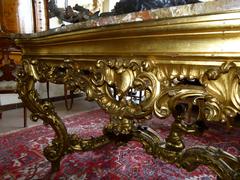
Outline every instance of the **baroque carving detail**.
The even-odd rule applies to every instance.
[[[95,67],[88,68],[88,74],[86,75],[76,68],[75,62],[70,60],[65,60],[62,64],[58,65],[42,63],[35,60],[31,60],[31,66],[25,66],[31,69],[25,69],[38,81],[43,82],[47,80],[54,83],[66,83],[69,89],[80,89],[87,93],[87,99],[96,101],[102,108],[113,114],[124,117],[140,119],[148,119],[153,112],[160,118],[165,118],[171,114],[177,101],[189,99],[201,108],[201,115],[205,120],[212,121],[225,122],[230,127],[234,117],[236,116],[240,109],[239,78],[239,68],[232,62],[223,63],[220,67],[210,67],[206,72],[206,68],[201,66],[185,65],[174,66],[158,64],[154,64],[154,61],[146,61],[132,60],[116,59],[114,60],[99,60]],[[144,98],[137,104],[127,98],[133,89],[136,91],[144,91]],[[197,80],[198,82],[194,84],[192,80]]]
[[[157,64],[156,61],[126,60],[122,59],[108,60],[99,60],[95,66],[87,66],[83,63],[70,60],[66,60],[61,63],[56,64],[52,63],[41,63],[41,61],[28,59],[23,62],[24,71],[19,73],[18,91],[21,98],[33,113],[32,118],[34,120],[41,119],[52,126],[57,135],[53,142],[44,151],[46,157],[51,161],[54,168],[58,169],[61,158],[67,153],[91,150],[102,146],[112,141],[124,143],[131,139],[139,140],[143,144],[146,151],[154,156],[189,170],[193,170],[201,164],[205,164],[211,168],[222,178],[228,178],[237,179],[240,175],[240,167],[239,158],[212,147],[192,148],[186,149],[181,137],[187,133],[195,135],[201,134],[204,130],[199,123],[204,120],[222,122],[226,122],[229,127],[240,109],[239,86],[239,68],[232,62],[223,63],[220,67],[210,67],[206,72],[206,67],[190,65],[191,66],[184,65],[172,67],[168,65]],[[110,114],[110,123],[104,128],[102,136],[96,138],[82,139],[75,135],[69,135],[64,125],[55,112],[51,103],[47,101],[42,101],[34,87],[36,81],[43,82],[47,80],[54,83],[65,83],[70,90],[79,89],[85,92],[87,100],[95,101],[105,110]],[[171,130],[165,141],[161,140],[155,131],[147,127],[142,126],[138,121],[149,120],[154,113],[158,118],[165,118],[172,114],[175,120],[171,126]],[[142,97],[137,102],[131,98],[133,92],[138,92]]]
[[[221,65],[221,67],[213,69],[208,70],[200,80],[204,87],[207,93],[205,107],[204,111],[206,120],[211,121],[218,121],[227,123],[230,128],[234,119],[234,118],[240,110],[240,89],[239,85],[240,81],[240,69],[232,62],[226,62]]]
[[[201,109],[201,117],[208,121],[212,121],[226,123],[227,126],[230,127],[235,117],[240,110],[240,106],[239,75],[239,68],[232,62],[227,62],[218,67],[211,67],[203,73],[201,66],[197,71],[190,70],[195,73],[189,73],[188,75],[179,73],[174,76],[166,73],[169,79],[177,78],[180,82],[170,84],[165,81],[164,88],[162,88],[161,94],[156,102],[154,106],[154,110],[157,116],[161,118],[165,118],[171,114],[174,108],[173,106],[174,102],[181,100],[192,99],[191,101],[196,104],[198,104]],[[182,84],[181,83],[181,79],[188,78],[190,83]],[[196,79],[199,81],[194,85],[190,84],[192,79]],[[180,71],[175,71],[178,72],[183,71],[181,66],[179,67]],[[162,73],[158,70],[158,74]],[[164,80],[163,76],[160,77]]]

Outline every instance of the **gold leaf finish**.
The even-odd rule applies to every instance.
[[[229,127],[231,126],[234,117],[236,116],[240,109],[239,86],[239,75],[240,69],[232,62],[226,62],[220,67],[215,69],[211,69],[207,71],[204,75],[201,80],[209,96],[207,99],[208,100],[206,104],[205,113],[206,120],[213,121],[219,121],[226,122]]]
[[[240,112],[240,89],[239,85],[240,59],[240,48],[239,44],[240,36],[240,8],[236,0],[226,1],[222,0],[209,3],[212,8],[214,4],[221,5],[220,10],[208,9],[198,11],[196,7],[208,7],[195,4],[192,9],[198,12],[193,12],[184,6],[178,9],[183,11],[165,18],[152,21],[129,23],[87,29],[76,29],[78,25],[67,26],[63,31],[50,31],[19,37],[16,41],[23,51],[23,70],[19,73],[18,88],[19,96],[32,113],[32,120],[42,119],[46,124],[50,124],[56,134],[56,138],[44,151],[45,156],[51,161],[53,170],[58,170],[62,157],[66,154],[78,151],[82,152],[98,148],[112,142],[122,145],[131,140],[136,140],[141,142],[148,153],[169,163],[173,163],[190,171],[194,170],[200,165],[205,165],[209,167],[222,179],[240,179],[240,158],[230,154],[214,147],[196,147],[186,148],[183,139],[185,133],[200,136],[206,129],[205,121],[220,123],[225,123],[227,128],[231,128],[234,124],[234,119]],[[37,81],[42,82],[49,81],[53,83],[64,84],[71,90],[79,89],[85,92],[87,100],[97,102],[99,106],[110,114],[110,122],[104,127],[102,136],[88,139],[83,139],[74,134],[68,134],[64,124],[56,113],[53,106],[50,102],[41,100],[34,86]],[[164,141],[154,130],[141,124],[141,122],[149,120],[155,114],[161,121],[172,114],[174,120],[169,133]],[[230,10],[229,7],[235,7]]]

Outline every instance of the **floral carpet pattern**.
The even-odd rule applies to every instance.
[[[216,179],[216,175],[211,170],[204,166],[201,166],[192,172],[188,172],[171,164],[168,164],[145,153],[140,142],[131,141],[124,146],[117,147],[116,145],[110,144],[97,150],[81,153],[74,153],[65,156],[61,162],[61,167],[59,171],[55,173],[50,173],[50,164],[43,155],[42,151],[52,139],[54,135],[53,131],[50,126],[40,125],[4,135],[0,135],[0,179],[3,180],[47,179],[58,180],[80,180],[87,179],[94,180],[98,179],[109,180],[124,180],[130,179],[143,180],[150,179],[179,180],[183,179],[190,180],[208,180]],[[228,132],[224,127],[213,127],[206,131],[201,137],[197,137],[189,135],[185,136],[184,141],[187,147],[197,145],[211,145],[216,147],[220,147],[229,152],[235,155],[240,155],[240,134],[239,130],[231,131]],[[108,121],[108,115],[101,110],[94,110],[94,111],[82,113],[63,119],[69,133],[77,133],[82,137],[98,136],[102,134],[102,129]],[[169,132],[172,119],[160,120],[155,118],[151,121],[159,126],[158,132],[161,138],[165,138]]]

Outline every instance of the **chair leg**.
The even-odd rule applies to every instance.
[[[73,97],[74,99],[73,94],[74,96],[73,92],[75,91],[70,90],[70,104],[68,104],[68,90],[66,84],[64,84],[64,94],[65,106],[67,110],[71,110],[73,105]]]
[[[0,112],[0,119],[2,119],[2,112]]]
[[[24,127],[27,127],[27,109],[24,105],[23,109],[24,111]]]
[[[47,81],[46,84],[47,91],[47,95],[48,101],[50,96],[49,91],[49,81]]]

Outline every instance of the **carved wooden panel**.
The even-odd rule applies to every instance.
[[[15,33],[13,32],[18,32],[20,31],[19,20],[18,8],[19,4],[19,0],[1,0],[0,3],[0,17],[1,27],[2,31],[6,32],[10,32]]]

